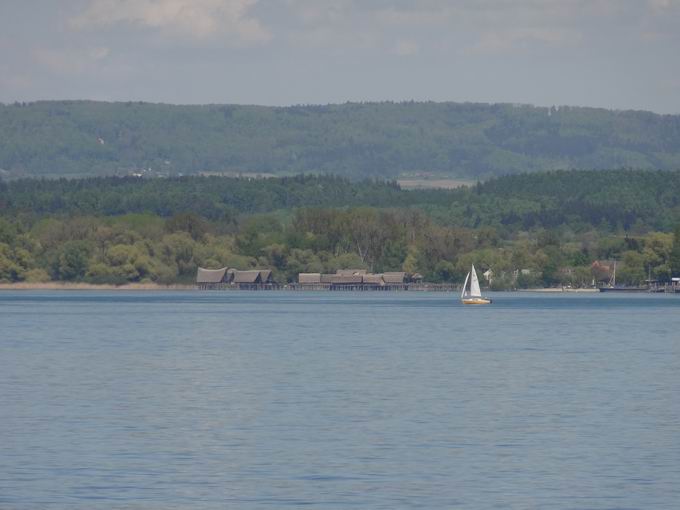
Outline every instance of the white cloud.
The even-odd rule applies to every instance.
[[[95,64],[105,59],[109,56],[110,50],[105,47],[95,47],[87,49],[83,49],[63,48],[59,49],[53,48],[41,48],[34,50],[33,55],[36,61],[51,70],[60,73],[80,73],[88,70]]]
[[[255,17],[249,16],[249,10],[256,4],[258,0],[92,0],[87,9],[80,15],[71,20],[71,26],[80,29],[86,29],[122,23],[126,23],[146,28],[161,30],[169,34],[185,36],[197,39],[204,39],[214,37],[223,37],[236,45],[253,45],[268,41],[272,36]]]

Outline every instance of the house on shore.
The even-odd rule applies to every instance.
[[[275,288],[279,287],[273,280],[271,270],[245,270],[243,271],[231,268],[224,268],[212,270],[198,267],[196,279],[196,284],[199,289],[206,290],[226,289],[257,290],[269,290]]]
[[[680,293],[680,277],[672,277],[671,280],[671,291],[676,293]]]
[[[227,275],[228,268],[226,267],[219,269],[207,269],[199,267],[197,272],[196,281],[197,286],[201,289],[206,289],[212,287],[224,285],[228,283],[228,273]]]
[[[240,289],[253,290],[261,290],[267,288],[271,288],[274,284],[272,277],[272,270],[247,270],[245,271],[235,271],[232,283]]]
[[[321,285],[321,273],[299,273],[298,278],[298,282],[300,285],[311,286],[317,286]]]
[[[405,290],[408,288],[408,275],[404,272],[387,272],[378,274],[370,273],[363,269],[338,269],[335,274],[309,273],[299,273],[297,288],[305,290]]]
[[[370,273],[364,269],[339,269],[334,274],[316,273],[298,273],[298,283],[282,286],[273,280],[272,271],[268,269],[259,269],[241,270],[226,267],[218,269],[198,268],[196,279],[196,287],[203,290],[226,290],[230,289],[253,290],[270,290],[279,289],[284,287],[293,290],[348,290],[373,291],[414,290],[451,290],[454,286],[450,284],[423,284],[421,275],[416,273],[412,275],[405,272]]]
[[[381,275],[383,280],[386,285],[403,287],[407,282],[407,274],[404,272],[386,272]]]

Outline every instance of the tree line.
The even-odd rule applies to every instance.
[[[431,282],[462,282],[470,264],[493,271],[492,288],[506,288],[563,285],[581,286],[609,278],[600,267],[617,260],[617,281],[636,285],[651,276],[665,282],[680,271],[680,202],[680,173],[603,171],[597,174],[573,171],[503,177],[460,190],[403,191],[392,182],[352,182],[341,178],[305,176],[262,180],[211,178],[151,179],[26,180],[0,183],[0,281],[80,281],[98,283],[156,282],[161,283],[192,282],[198,267],[272,268],[279,283],[295,281],[299,272],[331,272],[343,268],[364,268],[375,272],[394,271],[418,272]]]
[[[0,182],[0,215],[75,215],[114,216],[132,213],[149,213],[165,217],[189,211],[224,225],[235,224],[242,215],[315,207],[413,207],[424,210],[437,224],[470,228],[491,226],[502,232],[515,232],[540,228],[567,228],[578,231],[590,228],[606,231],[640,233],[651,230],[669,231],[680,222],[680,171],[603,170],[596,172],[573,170],[523,174],[494,178],[474,186],[455,189],[403,190],[393,181],[366,180],[354,181],[342,177],[301,175],[281,178],[188,177],[153,179],[131,177],[74,179],[25,179]]]

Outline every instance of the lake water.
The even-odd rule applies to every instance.
[[[462,307],[454,294],[422,293],[156,292],[9,292],[0,292],[0,509],[241,509],[299,507],[326,509],[466,508],[645,509],[680,509],[680,295],[579,295],[497,294],[491,307]]]

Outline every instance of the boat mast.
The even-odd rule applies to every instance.
[[[611,287],[615,287],[616,285],[616,266],[617,262],[615,259],[614,263],[612,275],[611,274],[608,286]]]

